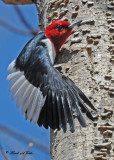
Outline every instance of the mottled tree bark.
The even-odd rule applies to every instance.
[[[65,44],[62,48],[60,54],[58,58],[58,63],[62,63],[62,70],[64,74],[72,79],[75,83],[89,98],[97,109],[97,114],[92,111],[95,118],[95,122],[91,122],[84,114],[84,116],[87,122],[87,127],[82,129],[75,116],[75,123],[76,129],[74,133],[71,133],[69,130],[64,134],[62,130],[60,131],[55,131],[51,130],[51,154],[52,160],[109,160],[113,160],[114,142],[113,132],[114,128],[114,118],[113,114],[114,106],[114,66],[113,67],[114,59],[114,35],[113,16],[114,2],[110,0],[104,0],[100,1],[96,0],[50,0],[39,0],[39,4],[37,5],[39,9],[39,16],[40,26],[42,30],[49,24],[54,20],[59,19],[65,19],[71,22],[76,19],[78,20],[82,19],[85,23],[78,27],[74,27],[74,31]]]
[[[76,129],[74,133],[71,133],[69,130],[64,134],[62,130],[60,131],[55,131],[51,130],[51,154],[52,160],[94,160],[92,159],[101,160],[113,160],[113,141],[114,117],[112,116],[114,104],[114,85],[113,87],[114,79],[114,70],[113,66],[114,58],[114,51],[113,46],[114,42],[113,37],[114,39],[113,31],[114,31],[112,18],[113,14],[113,7],[114,3],[112,1],[108,1],[102,0],[103,1],[71,0],[44,0],[39,2],[39,7],[40,25],[42,30],[50,23],[54,20],[59,19],[65,19],[71,22],[71,21],[83,19],[86,23],[79,27],[75,27],[73,34],[69,38],[65,45],[62,47],[61,52],[58,58],[58,63],[62,63],[62,70],[64,74],[72,79],[75,83],[90,99],[94,105],[98,109],[97,113],[93,113],[96,120],[94,123],[89,120],[84,116],[87,122],[87,127],[85,128],[80,127],[80,125],[77,120],[75,117],[75,123]]]

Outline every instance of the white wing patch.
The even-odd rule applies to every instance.
[[[44,102],[39,99],[42,99],[42,93],[41,95],[40,92],[40,88],[39,90],[39,95],[38,93],[39,97],[38,95],[37,105],[40,107],[35,107],[34,113],[33,116],[33,121],[36,125],[41,109],[42,109],[42,105],[44,105]],[[45,102],[46,97],[46,96],[43,98]]]
[[[38,120],[39,116],[40,113],[43,106],[45,102],[46,97],[43,97],[43,95],[39,88],[38,88],[34,86],[28,81],[24,75],[24,72],[20,71],[15,68],[15,59],[8,67],[9,75],[7,76],[7,80],[11,80],[11,82],[9,90],[10,92],[12,89],[12,99],[16,98],[17,96],[17,100],[16,105],[18,109],[20,105],[21,107],[22,113],[23,115],[26,111],[27,113],[27,115],[26,115],[29,120],[34,120],[32,121],[36,124]]]
[[[14,69],[15,64],[15,60],[14,60],[9,64],[8,69],[8,71],[11,73],[15,71],[15,67]]]

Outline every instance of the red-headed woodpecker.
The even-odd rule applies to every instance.
[[[12,95],[12,99],[17,98],[17,109],[20,105],[21,107],[23,115],[25,113],[27,119],[34,122],[36,124],[37,122],[39,126],[43,126],[47,129],[49,125],[52,129],[56,129],[60,130],[62,128],[65,133],[67,129],[67,121],[69,124],[71,132],[74,132],[75,128],[74,125],[74,121],[73,112],[76,112],[77,117],[81,125],[85,128],[86,124],[81,111],[85,112],[88,117],[93,121],[93,117],[88,109],[84,103],[84,102],[93,109],[96,110],[92,104],[84,94],[69,78],[64,76],[63,74],[56,70],[57,69],[53,66],[54,64],[55,58],[59,51],[59,50],[66,40],[72,33],[72,29],[76,24],[80,24],[81,21],[74,22],[70,24],[68,21],[57,20],[47,27],[45,31],[41,32],[29,41],[25,46],[18,57],[10,64],[8,68],[9,74],[7,78],[9,80],[11,80],[10,89],[8,90],[13,91]]]

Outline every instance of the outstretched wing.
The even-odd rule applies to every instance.
[[[84,103],[84,102],[88,104],[92,109],[96,109],[94,107],[88,99],[81,90],[77,87],[75,85],[70,79],[66,77],[61,73],[56,70],[52,65],[51,60],[49,56],[48,50],[45,45],[45,43],[37,40],[37,46],[33,47],[32,50],[29,50],[29,47],[33,41],[31,41],[27,44],[17,59],[15,60],[9,65],[8,70],[10,73],[6,79],[11,80],[10,88],[13,92],[12,95],[12,99],[17,98],[17,107],[21,106],[22,111],[23,115],[25,112],[27,118],[40,126],[44,126],[47,129],[49,125],[52,129],[56,129],[60,130],[62,127],[64,132],[67,130],[67,122],[69,123],[71,131],[74,132],[74,123],[73,112],[76,112],[77,117],[81,125],[85,128],[86,124],[81,110],[83,110],[90,119],[93,120],[93,118],[90,112]]]

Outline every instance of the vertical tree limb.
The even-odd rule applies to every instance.
[[[112,4],[110,3],[112,2],[103,0],[102,2],[97,2],[94,0],[92,2],[86,1],[70,0],[54,0],[52,1],[44,0],[39,2],[39,12],[41,29],[43,29],[53,21],[53,20],[60,19],[71,21],[82,19],[85,23],[79,27],[75,28],[73,33],[67,42],[63,47],[59,56],[58,63],[63,63],[62,68],[63,73],[71,78],[75,83],[90,99],[98,110],[98,112],[94,116],[96,120],[93,124],[85,115],[85,118],[88,124],[86,128],[82,128],[75,117],[75,123],[76,129],[74,133],[72,133],[68,130],[64,135],[63,131],[55,131],[51,130],[51,156],[52,160],[79,160],[94,159],[98,160],[109,159],[113,159],[113,147],[112,140],[113,142],[112,134],[105,133],[106,128],[110,128],[110,130],[114,129],[112,123],[114,120],[114,116],[111,115],[114,109],[114,103],[113,99],[114,93],[111,89],[113,85],[114,75],[112,63],[110,59],[112,57],[113,58],[111,44],[111,40],[113,36],[111,30],[111,23],[108,22],[108,17],[112,18],[112,9],[107,6]],[[106,150],[103,150],[105,145]],[[105,128],[104,130],[101,129]]]

